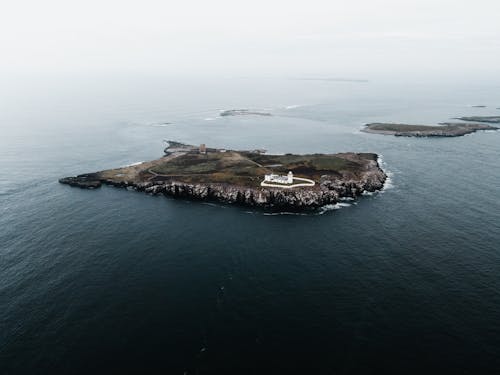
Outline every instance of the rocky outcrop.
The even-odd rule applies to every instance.
[[[60,183],[82,188],[95,189],[105,184],[143,192],[154,195],[163,195],[179,198],[239,204],[249,206],[282,209],[308,209],[336,203],[343,198],[354,198],[366,192],[372,192],[382,189],[387,177],[378,164],[378,155],[371,153],[303,154],[266,155],[259,151],[233,151],[208,148],[201,154],[196,147],[169,141],[170,146],[175,148],[169,154],[158,159],[107,170],[59,179]],[[303,179],[314,181],[313,185],[277,186],[260,186],[264,176],[270,173],[286,173],[292,171]]]
[[[240,204],[249,206],[284,209],[309,209],[337,203],[340,199],[350,197],[354,198],[365,192],[372,192],[382,189],[387,176],[379,166],[377,160],[369,161],[365,171],[358,175],[323,175],[319,184],[312,188],[283,189],[279,188],[253,188],[233,185],[225,183],[204,184],[192,184],[179,181],[143,181],[139,182],[129,181],[117,181],[99,177],[99,174],[83,175],[61,179],[59,182],[83,188],[92,188],[99,187],[102,183],[113,186],[132,189],[154,195],[165,195],[171,197]]]
[[[93,189],[101,187],[101,182],[97,174],[82,174],[84,175],[79,175],[75,177],[67,177],[59,179],[59,183],[66,184],[74,187],[78,187],[86,189]]]
[[[497,130],[498,128],[486,124],[464,123],[453,123],[448,122],[442,123],[438,126],[420,125],[414,125],[390,123],[376,123],[366,124],[364,128],[361,131],[368,133],[391,135],[399,137],[457,137],[483,130]]]
[[[464,121],[480,122],[491,123],[500,124],[500,116],[468,116],[464,117],[458,117],[457,119]]]
[[[263,111],[256,110],[242,109],[233,109],[229,110],[225,110],[220,112],[220,116],[235,116],[248,115],[267,116],[271,116],[271,113]]]

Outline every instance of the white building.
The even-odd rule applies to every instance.
[[[293,174],[290,170],[286,176],[282,176],[275,174],[273,174],[265,175],[264,182],[269,183],[291,184],[293,183]]]

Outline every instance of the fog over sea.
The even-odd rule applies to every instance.
[[[182,374],[297,373],[308,374],[411,373],[500,373],[500,132],[481,132],[457,138],[417,139],[360,133],[364,122],[395,122],[433,124],[468,115],[500,115],[500,82],[453,83],[370,80],[340,81],[330,79],[260,78],[187,79],[162,77],[34,77],[8,81],[0,90],[0,374],[36,374],[143,373]],[[163,154],[164,140],[236,149],[264,148],[273,153],[302,153],[373,152],[380,154],[390,179],[384,191],[306,214],[272,213],[245,207],[171,199],[109,187],[91,191],[60,185],[57,178],[155,159]],[[244,108],[266,110],[274,116],[218,116],[221,110]]]

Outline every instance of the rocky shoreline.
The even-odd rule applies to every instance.
[[[367,192],[374,192],[383,189],[387,176],[380,167],[377,154],[365,154],[345,153],[340,155],[350,162],[355,161],[359,163],[359,168],[354,171],[350,170],[346,171],[342,170],[323,174],[316,180],[316,185],[312,187],[299,187],[291,189],[285,189],[272,187],[248,186],[223,182],[187,182],[175,177],[162,179],[158,174],[151,174],[151,167],[160,162],[167,163],[179,156],[171,154],[164,158],[134,166],[117,169],[79,175],[74,177],[66,177],[59,180],[61,184],[87,189],[95,189],[100,187],[104,184],[138,191],[153,195],[161,195],[178,198],[208,201],[274,209],[300,210],[317,208],[330,204],[335,204],[346,198],[355,198]]]
[[[422,125],[414,125],[394,123],[371,123],[366,125],[361,131],[363,132],[376,134],[391,135],[398,137],[457,137],[483,130],[497,130],[498,128],[490,125],[470,123],[442,123],[438,126]]]
[[[462,121],[479,122],[484,123],[489,123],[500,124],[500,116],[467,116],[463,117],[455,118]]]
[[[105,179],[92,179],[92,174],[88,174],[60,179],[60,183],[87,189],[94,189],[102,186],[102,184],[144,192],[153,195],[163,195],[178,198],[183,198],[234,204],[239,204],[256,207],[298,209],[317,208],[329,204],[336,204],[344,198],[356,198],[367,192],[374,192],[382,189],[387,178],[386,174],[380,169],[369,173],[362,180],[341,180],[330,179],[326,176],[317,189],[302,189],[288,190],[268,188],[251,188],[226,184],[190,184],[177,181],[167,182],[152,182],[116,181]],[[100,178],[96,174],[94,178]]]

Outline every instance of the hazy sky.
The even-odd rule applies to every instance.
[[[462,74],[500,74],[500,0],[398,0],[260,1],[214,0],[206,1],[172,0],[154,1],[149,0],[131,1],[12,0],[3,2],[0,8],[0,68],[3,72],[14,71],[52,72],[115,71],[152,72],[166,74],[252,74],[327,75],[369,78],[371,74],[399,72]]]

